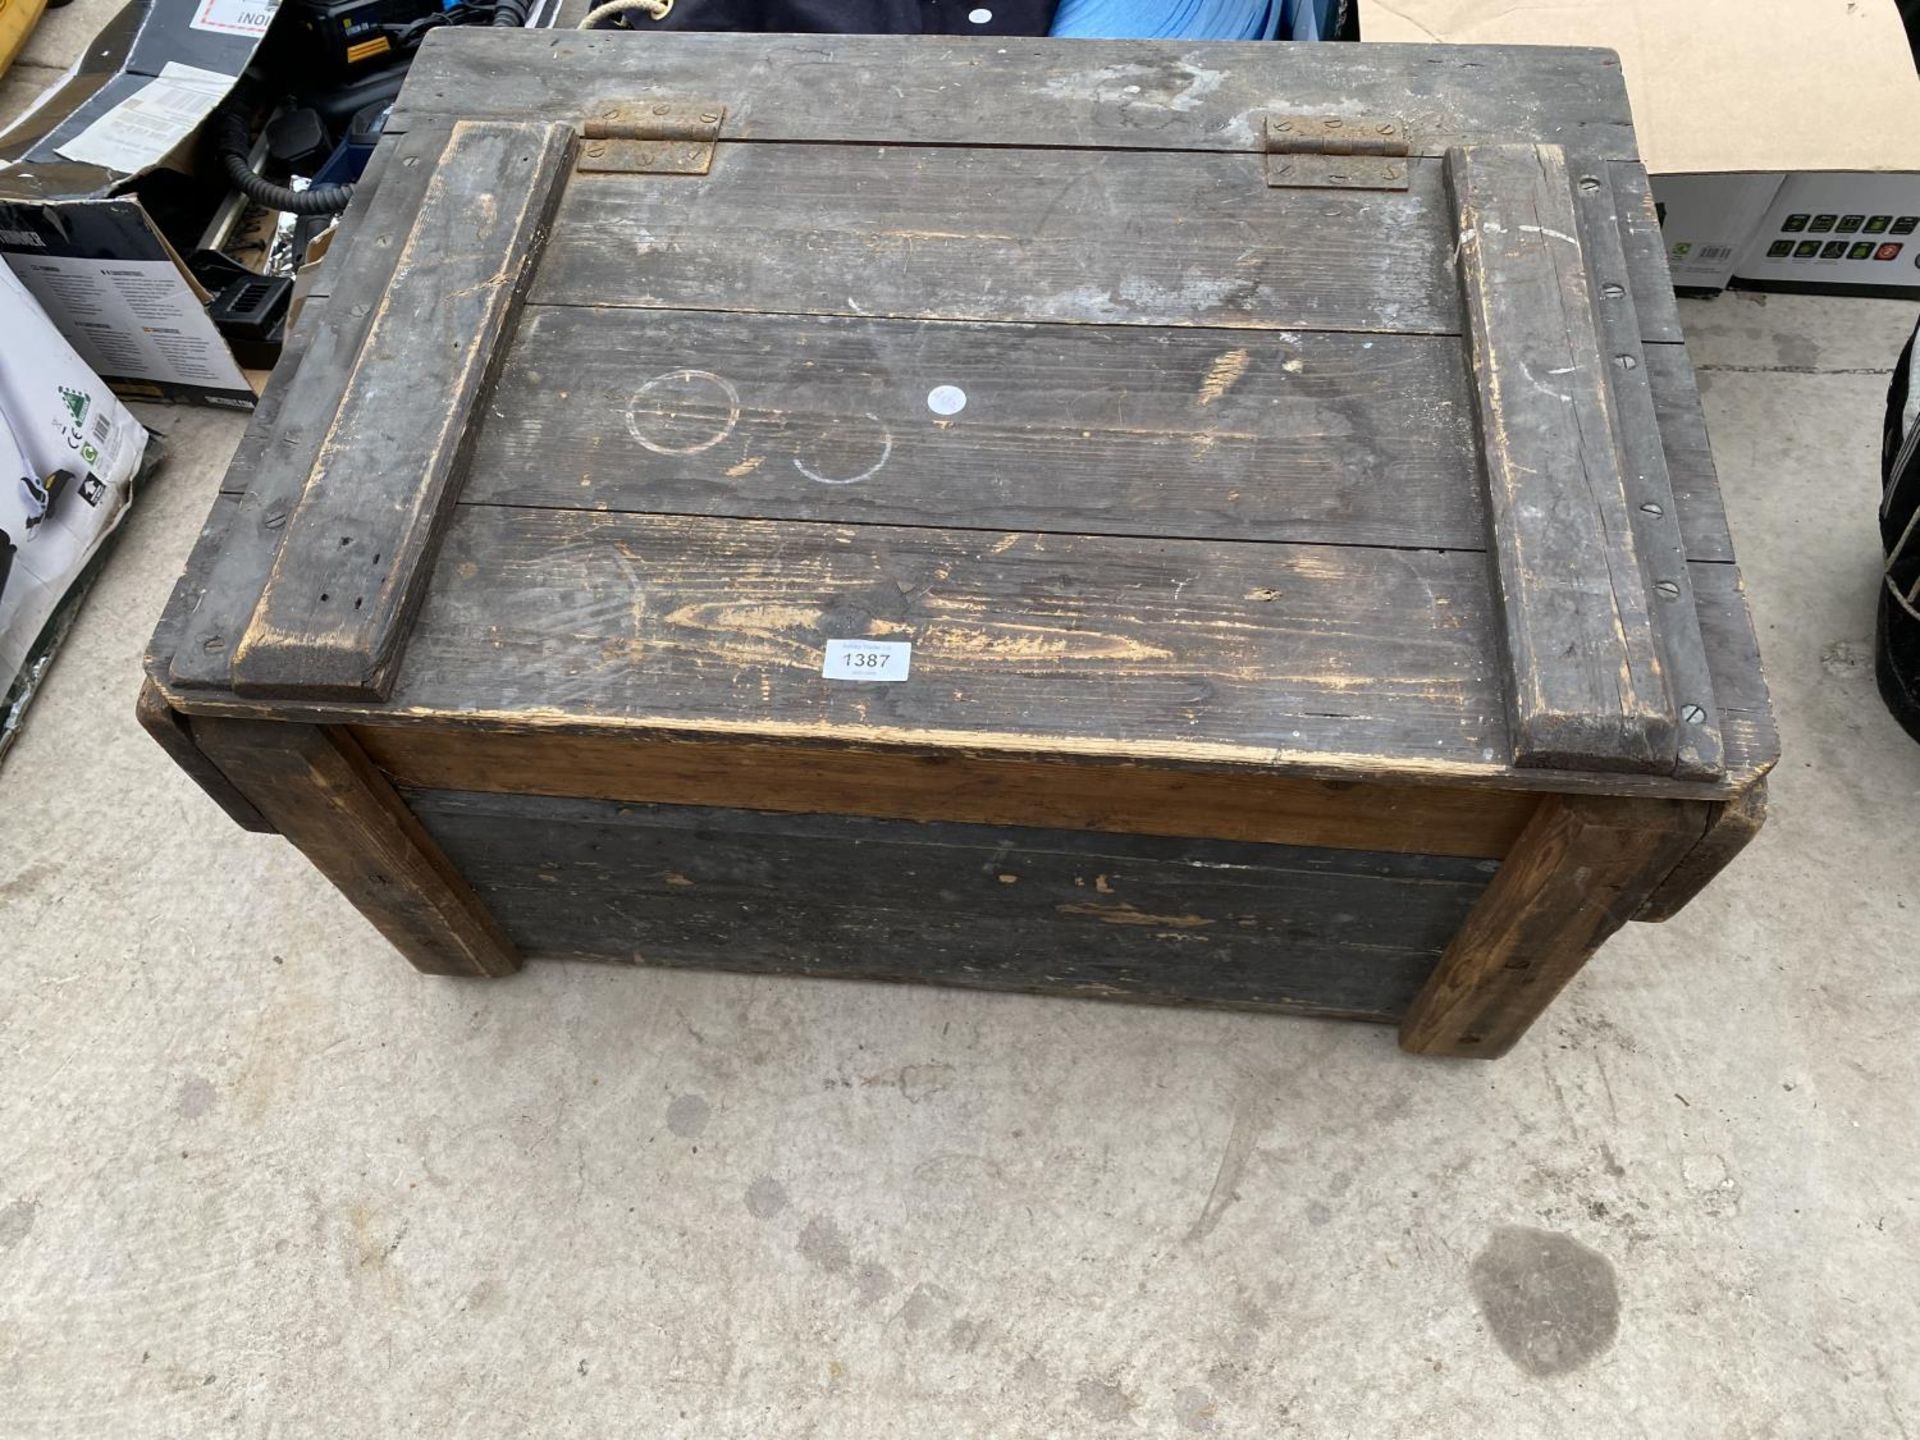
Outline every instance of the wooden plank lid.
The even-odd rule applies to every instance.
[[[301,363],[278,377],[156,650],[156,680],[182,711],[406,725],[713,737],[803,749],[891,749],[1527,788],[1719,795],[1772,764],[1771,726],[1617,72],[1595,52],[958,42],[836,37],[831,86],[801,83],[827,62],[809,37],[659,36],[648,42],[458,32],[429,40],[300,330]]]

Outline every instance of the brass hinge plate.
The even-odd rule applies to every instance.
[[[1329,188],[1405,191],[1408,187],[1410,141],[1404,121],[1392,117],[1275,115],[1266,118],[1267,183],[1270,187]]]
[[[703,101],[657,99],[626,102],[609,101],[593,107],[584,123],[576,167],[582,173],[706,175],[710,170],[715,145],[727,110],[724,105]]]

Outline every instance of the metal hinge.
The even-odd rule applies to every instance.
[[[714,102],[681,100],[649,100],[626,102],[606,102],[594,108],[582,128],[583,140],[578,153],[577,170],[588,173],[667,174],[707,175],[727,107]]]
[[[1410,146],[1405,122],[1390,117],[1275,115],[1266,118],[1267,184],[1272,187],[1329,188],[1407,190]]]

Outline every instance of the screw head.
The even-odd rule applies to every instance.
[[[657,104],[653,107],[653,113],[657,116],[665,116],[669,114],[672,107],[668,104],[663,103]]]
[[[1589,193],[1595,192],[1600,188],[1601,182],[1597,177],[1589,176],[1582,176],[1578,183],[1580,190]]]
[[[1602,285],[1602,293],[1606,298],[1617,299],[1624,295],[1625,291],[1623,286],[1615,282],[1608,282]]]
[[[601,111],[602,118],[613,119],[618,118],[622,113],[621,107],[616,105],[609,105]]]
[[[1696,704],[1687,704],[1681,711],[1681,717],[1686,723],[1693,724],[1702,723],[1706,717],[1703,707]]]
[[[1293,121],[1281,119],[1272,123],[1272,128],[1279,131],[1286,132],[1290,132],[1293,128]]]
[[[1662,506],[1654,502],[1645,502],[1639,507],[1643,512],[1656,517],[1663,516],[1665,512]]]
[[[1622,354],[1615,357],[1615,363],[1623,370],[1631,371],[1637,368],[1638,361],[1632,355]]]
[[[1326,129],[1338,129],[1343,127],[1343,120],[1339,117],[1327,117],[1323,122]]]
[[[701,122],[705,124],[719,124],[723,116],[719,113],[710,111],[701,113],[700,118]]]
[[[1656,590],[1664,600],[1674,600],[1679,597],[1680,589],[1676,582],[1668,580],[1663,580],[1656,583]]]
[[[1396,133],[1396,126],[1389,123],[1382,123],[1377,128],[1377,133],[1383,136],[1390,136]]]
[[[606,153],[606,144],[597,142],[589,144],[586,148],[586,153],[591,157],[601,157]]]

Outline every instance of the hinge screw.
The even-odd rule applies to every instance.
[[[605,154],[606,148],[603,143],[591,143],[586,148],[586,152],[588,156],[598,158]]]
[[[1624,287],[1615,282],[1608,282],[1602,285],[1602,294],[1611,299],[1617,299],[1624,295]]]
[[[1663,580],[1656,583],[1656,590],[1663,599],[1674,600],[1679,598],[1680,590],[1677,582],[1669,580]]]
[[[1639,507],[1643,512],[1656,517],[1664,515],[1664,510],[1660,505],[1654,502],[1645,502]]]
[[[1598,178],[1591,176],[1584,176],[1579,179],[1579,188],[1584,192],[1592,193],[1600,188],[1601,183]]]
[[[1631,371],[1637,367],[1638,361],[1630,354],[1622,354],[1615,357],[1617,365],[1623,370]]]
[[[672,105],[661,103],[663,104],[656,104],[653,108],[653,113],[657,116],[665,116],[671,113]]]
[[[1687,704],[1681,712],[1682,719],[1688,724],[1700,724],[1706,719],[1704,708],[1696,704]]]
[[[702,112],[700,118],[703,124],[718,124],[722,118],[721,114],[714,112]]]
[[[1383,136],[1390,136],[1395,133],[1396,127],[1391,124],[1382,124],[1377,127],[1377,133]]]
[[[1290,132],[1293,128],[1293,122],[1289,120],[1280,120],[1273,123],[1273,128],[1282,132]]]
[[[617,106],[608,106],[601,112],[602,118],[611,119],[618,118],[622,112],[621,107]]]

